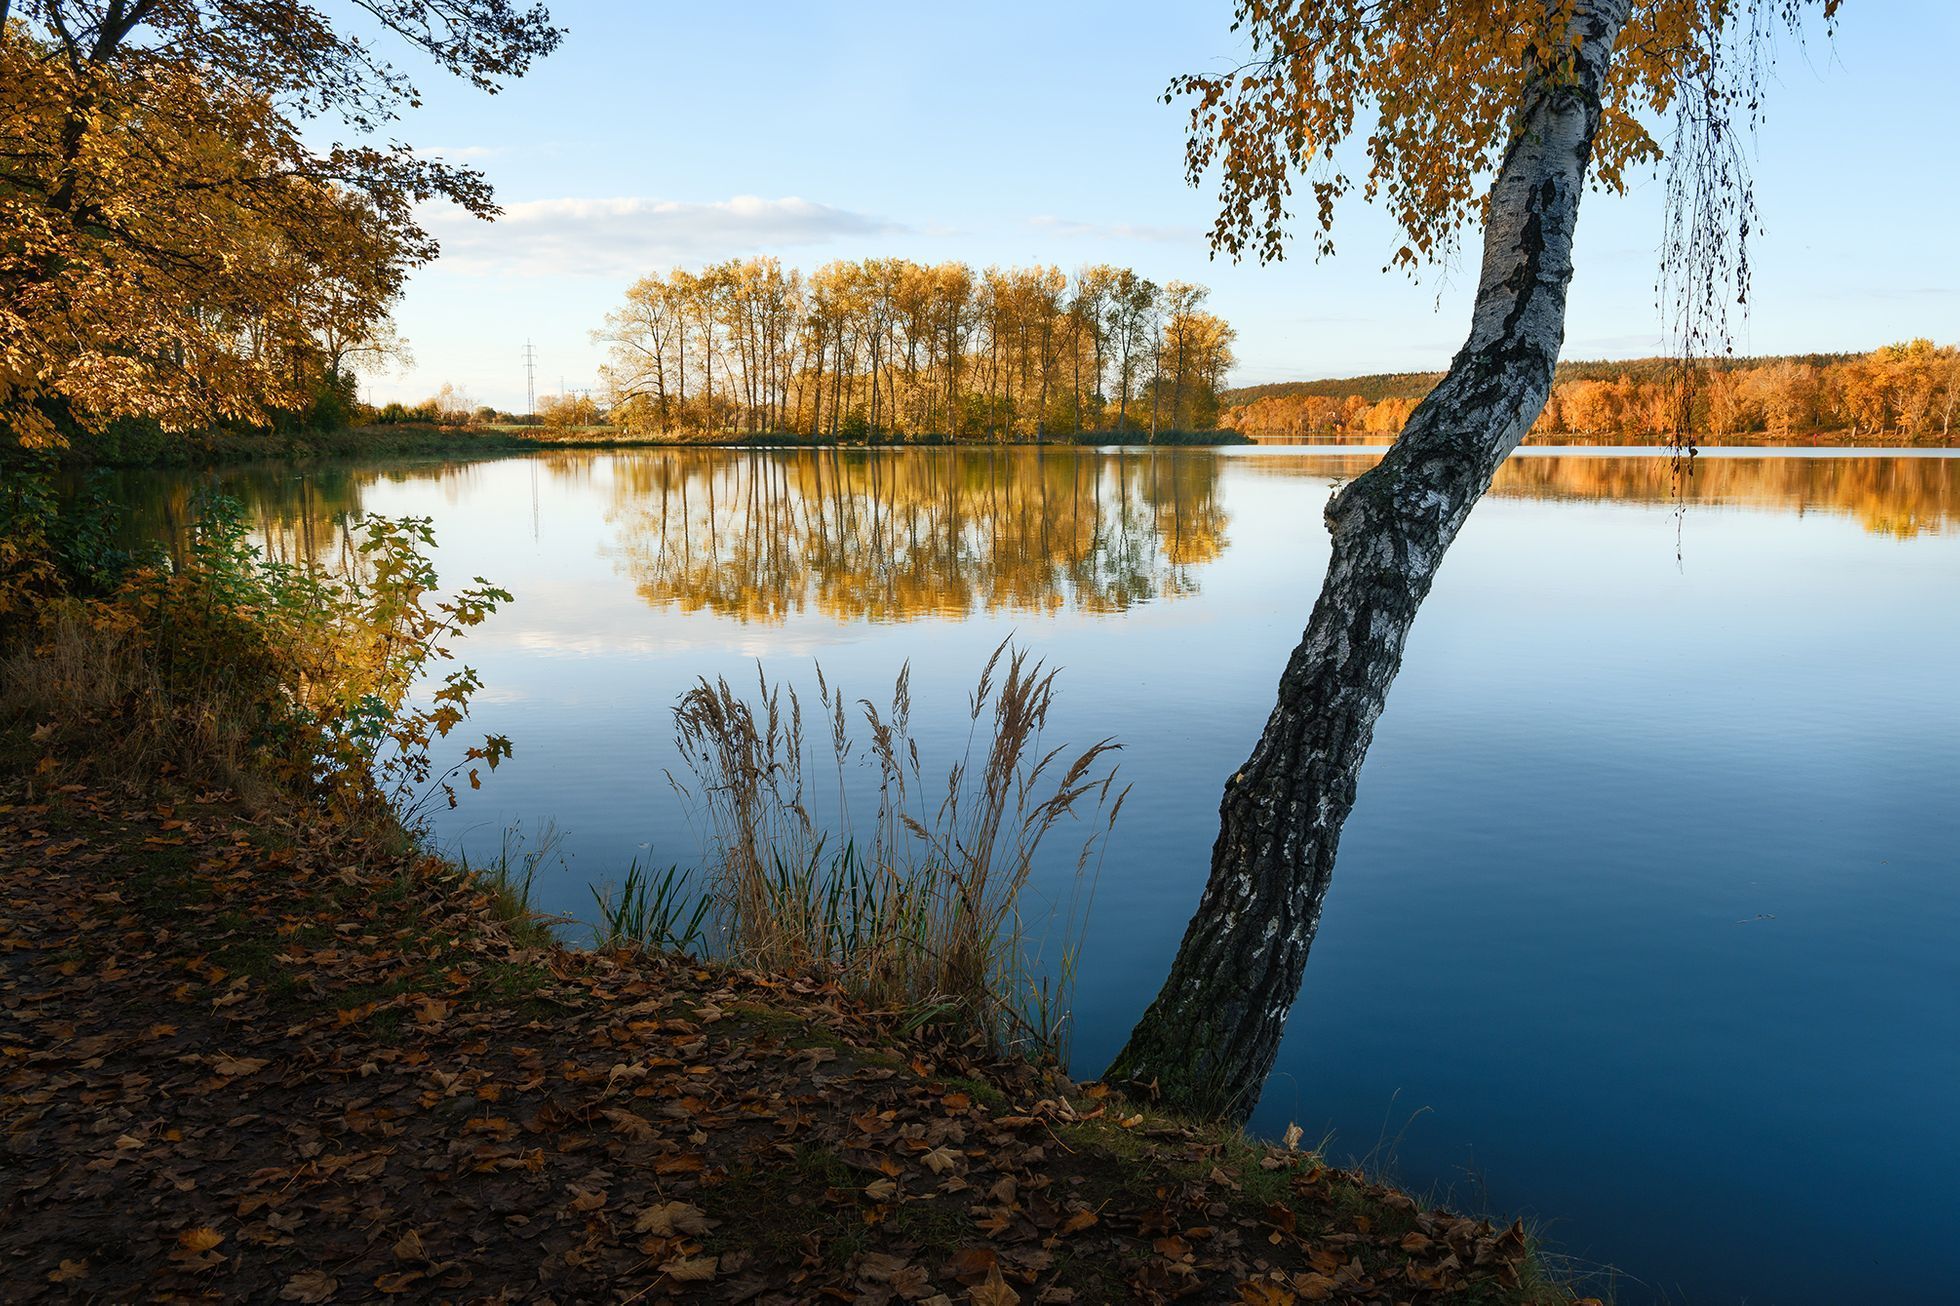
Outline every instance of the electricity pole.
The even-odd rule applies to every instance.
[[[535,405],[535,373],[536,353],[532,342],[527,338],[523,355],[525,364],[527,383],[527,422],[534,423],[536,418]]]

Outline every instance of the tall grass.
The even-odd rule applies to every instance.
[[[1079,947],[1080,916],[1127,790],[1116,788],[1115,744],[1106,738],[1079,752],[1043,744],[1057,674],[1004,641],[991,656],[969,698],[966,743],[940,778],[928,778],[911,726],[910,669],[899,672],[888,707],[848,699],[817,670],[818,704],[833,766],[822,778],[809,771],[803,705],[795,689],[772,686],[760,669],[753,703],[738,696],[725,680],[699,682],[675,707],[677,739],[692,783],[669,777],[705,819],[709,842],[705,867],[712,944],[736,961],[763,969],[823,971],[871,1003],[902,1011],[913,1021],[944,1020],[981,1034],[994,1049],[1060,1053],[1066,1041],[1067,995]],[[1066,822],[1080,831],[1066,904],[1027,907],[1039,849]],[[855,831],[848,798],[852,760],[871,768],[879,797],[868,824]],[[813,791],[834,788],[835,826],[812,814]],[[1060,956],[1044,968],[1039,945],[1057,932]]]

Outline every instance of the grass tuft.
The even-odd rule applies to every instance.
[[[704,814],[710,837],[700,904],[684,922],[677,874],[637,881],[638,893],[606,906],[612,933],[632,937],[612,919],[648,934],[692,935],[704,919],[713,925],[711,942],[731,960],[771,972],[823,972],[872,1005],[904,1013],[901,1025],[951,1024],[982,1036],[993,1050],[1060,1054],[1066,1042],[1067,992],[1074,974],[1079,919],[1102,847],[1122,805],[1109,739],[1076,753],[1043,744],[1056,675],[1004,641],[989,659],[970,698],[968,740],[941,780],[928,780],[910,724],[909,667],[899,673],[887,709],[860,699],[855,710],[817,668],[818,700],[834,763],[837,830],[813,817],[803,710],[797,691],[773,686],[759,670],[756,700],[746,702],[725,681],[700,681],[675,707],[678,741],[693,783],[675,787]],[[1074,861],[1072,901],[1061,919],[1062,956],[1051,974],[1039,965],[1023,908],[1041,846],[1058,826],[1079,820],[1087,829]],[[854,755],[874,772],[879,801],[863,838],[853,837],[844,774]]]

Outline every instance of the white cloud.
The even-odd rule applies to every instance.
[[[457,163],[494,157],[504,152],[502,147],[481,145],[419,147],[413,152],[420,158]]]
[[[1190,243],[1205,240],[1206,232],[1196,226],[1119,223],[1109,224],[1064,219],[1053,215],[1041,215],[1029,219],[1029,226],[1041,231],[1067,238],[1165,243]]]
[[[689,202],[637,197],[547,199],[509,204],[498,221],[485,225],[452,206],[432,206],[424,216],[444,248],[439,268],[478,274],[632,276],[672,264],[687,264],[904,229],[898,223],[793,197],[774,199],[738,195],[725,201]]]

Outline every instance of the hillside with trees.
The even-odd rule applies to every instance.
[[[1559,363],[1551,396],[1528,438],[1538,442],[1574,437],[1623,442],[1664,442],[1681,433],[1704,443],[1749,436],[1776,439],[1837,435],[1878,440],[1945,443],[1951,441],[1960,412],[1960,349],[1919,339],[1860,354],[1816,354],[1708,361],[1685,380],[1676,365],[1664,358]],[[1395,435],[1442,373],[1401,373],[1244,387],[1225,392],[1222,424],[1254,437],[1313,438]],[[1689,415],[1684,430],[1681,418],[1684,401]]]

